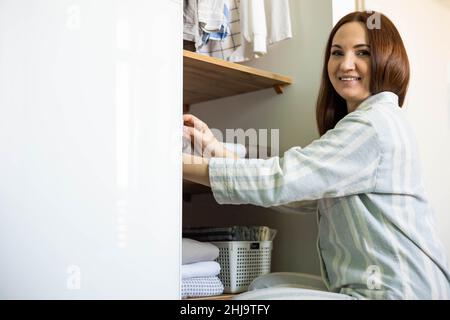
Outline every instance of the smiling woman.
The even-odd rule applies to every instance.
[[[321,136],[328,130],[332,128],[349,112],[353,111],[357,105],[370,96],[385,91],[395,92],[399,99],[399,107],[403,105],[409,82],[410,67],[408,57],[400,35],[392,22],[384,15],[378,13],[356,12],[342,18],[331,31],[325,52],[322,81],[316,108],[316,119]],[[380,20],[376,27],[368,24],[372,15],[376,15]]]
[[[185,163],[183,167],[185,178],[211,186],[216,201],[220,204],[251,204],[278,209],[295,208],[295,202],[318,199],[318,249],[323,280],[334,299],[450,299],[450,273],[444,251],[436,235],[433,209],[428,202],[423,182],[416,139],[402,109],[409,81],[409,64],[407,55],[398,31],[388,18],[379,13],[379,27],[374,28],[367,23],[373,13],[355,12],[343,17],[332,30],[327,44],[321,86],[317,103],[317,121],[321,137],[304,148],[293,147],[285,152],[282,158],[256,159],[234,159],[226,156],[215,157],[195,165]],[[242,294],[235,299],[328,299],[330,294],[301,288],[294,283],[285,283],[274,287],[257,289],[249,295]],[[204,134],[206,143],[211,136],[208,126],[199,119],[185,115],[185,124],[191,127],[190,134],[194,136]]]

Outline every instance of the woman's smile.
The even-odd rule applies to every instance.
[[[357,76],[342,76],[337,78],[339,79],[337,80],[341,81],[341,84],[346,87],[354,87],[361,84],[361,82],[362,78]]]

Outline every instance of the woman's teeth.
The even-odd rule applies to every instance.
[[[361,80],[361,78],[359,77],[339,77],[339,80],[346,81],[352,81]]]

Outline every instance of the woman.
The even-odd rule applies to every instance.
[[[402,40],[396,28],[386,16],[380,15],[380,29],[367,28],[370,13],[356,12],[343,17],[332,30],[326,47],[325,60],[316,116],[321,137],[304,148],[295,147],[287,151],[281,159],[277,157],[249,162],[244,159],[229,159],[234,155],[222,150],[205,123],[190,115],[185,115],[186,132],[193,138],[203,137],[202,148],[214,147],[216,152],[210,160],[202,159],[203,164],[184,164],[184,178],[211,186],[215,198],[219,204],[252,204],[266,207],[286,205],[302,200],[318,200],[319,232],[318,246],[322,265],[322,276],[329,290],[337,294],[333,298],[404,299],[450,299],[450,278],[444,253],[435,234],[432,210],[426,198],[418,162],[417,148],[411,129],[405,121],[401,107],[404,102],[409,80],[409,63]],[[298,297],[308,297],[308,292],[298,289]]]

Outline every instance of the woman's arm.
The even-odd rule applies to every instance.
[[[267,159],[238,159],[210,158],[208,167],[211,187],[214,197],[219,204],[251,204],[266,207],[279,206],[294,202],[344,196],[355,194],[372,192],[376,184],[377,170],[381,157],[381,153],[377,133],[371,122],[360,112],[352,112],[338,123],[335,128],[330,130],[323,136],[304,148],[294,147],[285,152],[283,158],[275,157]]]
[[[183,153],[183,178],[190,181],[204,185],[210,187],[209,174],[209,163],[208,159],[203,158]]]
[[[183,179],[185,179],[197,183],[210,187],[209,172],[209,159],[200,157],[189,154],[183,153]],[[221,152],[220,157],[225,158],[238,159],[239,157],[235,153],[225,149],[226,148],[221,148]]]

